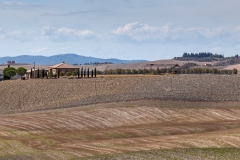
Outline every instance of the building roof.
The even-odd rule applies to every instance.
[[[27,70],[27,73],[30,73],[31,71],[31,70]],[[32,73],[33,71],[34,73],[34,69],[32,69]],[[38,69],[35,69],[36,72]],[[38,70],[41,72],[41,69]]]
[[[57,64],[53,66],[47,67],[50,69],[78,69],[78,67],[72,66],[64,62],[63,62],[59,64]]]

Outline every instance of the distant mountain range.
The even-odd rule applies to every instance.
[[[71,54],[69,53],[67,54],[61,54],[47,57],[45,56],[38,56],[24,55],[13,57],[0,57],[0,64],[6,64],[8,60],[9,61],[14,61],[17,63],[27,63],[32,64],[34,61],[36,64],[47,65],[51,65],[60,63],[64,61],[65,62],[71,64],[82,64],[86,63],[103,62],[110,62],[115,64],[124,63],[144,62],[146,62],[146,60],[122,60],[113,58],[109,59],[104,59],[92,57],[88,57],[75,54]]]

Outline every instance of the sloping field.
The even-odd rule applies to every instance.
[[[10,113],[60,108],[65,108],[89,104],[135,100],[144,99],[173,100],[196,101],[240,101],[240,84],[239,86],[240,76],[236,75],[165,75],[159,76],[123,76],[103,78],[77,79],[52,79],[38,80],[36,79],[23,81],[19,80],[13,81],[5,81],[0,83],[0,94],[1,92],[0,101],[0,110],[2,114],[6,113]]]
[[[30,159],[77,159],[83,157],[88,157],[90,159],[135,159],[140,156],[143,160],[151,157],[157,159],[206,159],[206,157],[221,159],[230,155],[231,159],[240,159],[238,149],[240,145],[240,106],[238,103],[228,102],[219,103],[209,102],[202,102],[158,101],[145,100],[145,101],[124,102],[99,104],[65,109],[42,111],[26,113],[3,115],[0,119],[0,159],[21,159],[25,160]],[[108,155],[117,154],[112,156],[106,156],[92,157],[90,156],[103,155]],[[198,148],[224,148],[220,149],[196,149]]]
[[[236,69],[239,71],[240,71],[240,64],[235,64],[237,65],[230,65],[224,68],[225,69],[229,70]]]
[[[199,65],[202,65],[210,62],[206,62],[190,61],[183,61],[168,59],[170,60],[159,60],[155,61],[141,62],[136,63],[122,64],[116,64],[98,65],[81,65],[77,67],[82,68],[89,68],[90,70],[95,68],[99,71],[103,71],[111,69],[119,69],[117,68],[126,69],[144,69],[144,66],[147,64],[160,64],[164,65],[169,64],[176,65],[174,64],[179,64],[180,66],[184,64],[185,63],[195,63]],[[21,67],[27,68],[29,71],[32,67],[33,69],[33,64],[29,65],[11,65],[11,66],[16,68]],[[35,68],[43,69],[47,69],[49,67],[46,65],[40,65],[36,64]],[[0,65],[0,69],[3,69],[7,67],[7,65]],[[157,68],[152,67],[155,69]],[[149,67],[148,68],[149,70]]]
[[[187,159],[239,159],[240,137],[240,76],[236,75],[178,75],[144,76],[109,76],[96,78],[72,79],[44,79],[6,81],[0,83],[0,109],[1,113],[0,122],[0,159],[18,159],[22,160],[43,159],[97,159],[135,159],[139,157],[145,159]]]

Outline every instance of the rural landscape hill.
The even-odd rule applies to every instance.
[[[98,58],[92,57],[88,57],[70,53],[66,54],[60,54],[52,56],[47,57],[45,56],[40,56],[22,55],[14,57],[0,57],[0,64],[8,63],[6,62],[9,61],[16,61],[16,63],[28,63],[30,64],[34,62],[37,64],[46,65],[52,65],[63,62],[64,60],[66,63],[73,64],[82,64],[87,63],[102,62],[121,63],[127,63],[140,62],[144,62],[147,60],[122,60],[113,58],[107,59]]]
[[[102,160],[111,159],[116,160],[127,159],[131,160],[142,159],[216,159],[223,160],[228,159],[239,160],[240,154],[239,150],[240,144],[240,110],[239,103],[240,87],[238,83],[240,79],[240,75],[217,75],[205,74],[173,75],[163,75],[111,76],[92,78],[70,79],[63,78],[57,79],[36,79],[4,81],[0,83],[0,89],[1,93],[0,102],[1,119],[0,124],[0,159],[18,159],[22,160],[43,159],[60,160],[73,159]]]

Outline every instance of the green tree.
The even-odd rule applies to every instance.
[[[233,74],[238,74],[238,70],[234,68],[233,70]]]
[[[53,76],[53,74],[52,69],[50,69],[49,76],[51,79]]]
[[[57,77],[59,78],[61,73],[60,72],[59,68],[57,71]]]
[[[27,71],[27,69],[23,67],[20,67],[16,69],[16,73],[21,76],[21,80],[24,74],[25,75]]]
[[[157,68],[156,72],[157,74],[161,74],[161,72],[159,68]]]
[[[4,69],[3,72],[4,75],[10,77],[10,79],[13,78],[11,77],[16,75],[16,69],[13,67],[8,67]]]
[[[96,67],[94,70],[95,77],[96,79],[97,72]]]
[[[144,74],[143,69],[138,69],[138,74],[143,74],[143,72]]]
[[[128,74],[132,74],[132,73],[131,69],[126,69],[126,73]]]
[[[43,69],[41,70],[42,74],[42,78],[45,78],[45,70]]]
[[[119,74],[121,74],[121,69],[119,67],[117,70],[116,68],[116,73]]]
[[[213,74],[217,74],[217,69],[215,68],[213,68],[212,71]]]
[[[134,74],[138,74],[138,71],[136,69],[132,69],[132,73]]]
[[[149,70],[148,69],[144,69],[143,72],[143,74],[149,74]]]
[[[81,78],[83,78],[83,68],[81,68]]]
[[[125,69],[121,69],[121,74],[126,74],[126,70]]]
[[[37,74],[37,78],[40,78],[40,71],[38,67]]]
[[[33,72],[31,67],[30,74],[30,78],[33,78]]]
[[[89,73],[90,75],[89,69],[88,67],[87,72],[87,76],[89,79]]]
[[[72,73],[73,76],[77,76],[78,74],[78,72],[76,68]]]

